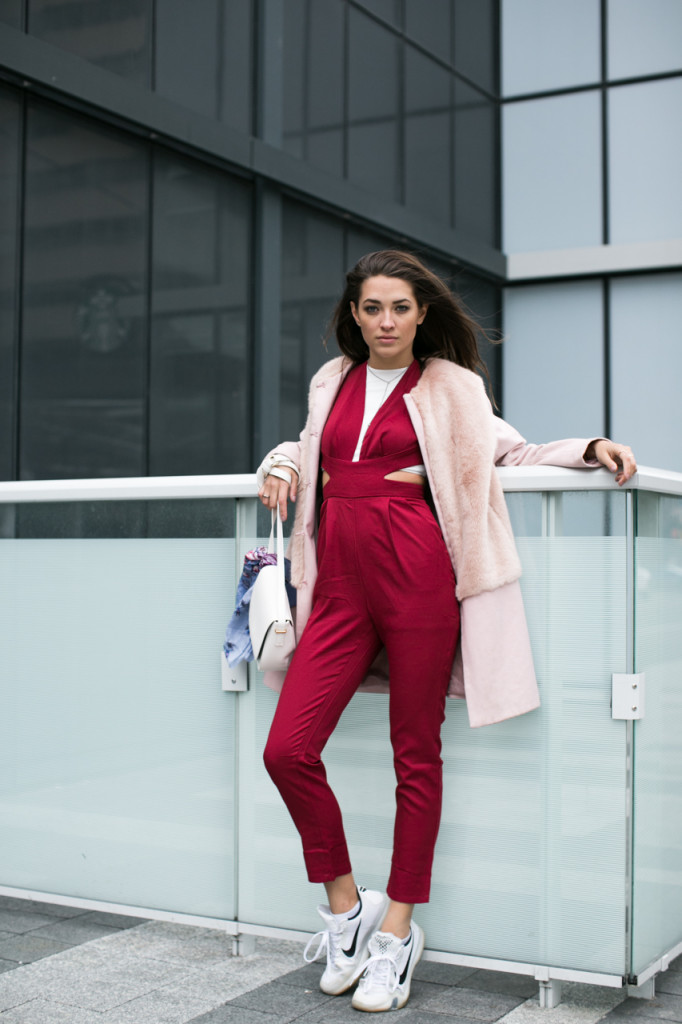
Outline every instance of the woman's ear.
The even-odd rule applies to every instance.
[[[417,322],[419,324],[423,323],[428,311],[428,305],[424,305],[420,311],[420,315]]]
[[[353,317],[357,325],[360,326],[359,322],[356,305],[352,300],[350,306]]]

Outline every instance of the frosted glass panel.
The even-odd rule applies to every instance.
[[[682,162],[682,134],[679,129],[682,104],[682,78],[612,88],[609,92],[609,153],[611,242],[616,243],[663,240],[682,237],[682,204],[680,200],[679,181]]]
[[[234,695],[221,692],[219,656],[226,620],[234,600],[234,538],[188,538],[8,539],[0,541],[0,683],[3,714],[0,724],[0,841],[5,885],[133,905],[228,918],[234,917],[233,860]]]
[[[417,910],[431,949],[511,959],[619,974],[624,970],[625,856],[625,725],[610,718],[611,672],[624,670],[625,542],[623,536],[540,536],[539,495],[517,496],[516,506],[528,499],[528,535],[518,540],[525,571],[524,589],[543,701],[542,710],[487,729],[470,730],[463,703],[449,700],[443,735],[445,775],[444,814],[436,855],[431,903]],[[316,903],[324,900],[323,887],[306,883],[299,837],[262,765],[261,756],[277,697],[263,687],[255,672],[254,689],[240,708],[240,793],[240,916],[245,920],[317,931]],[[388,733],[388,699],[382,695],[355,696],[324,753],[328,776],[339,798],[358,882],[383,890],[390,869],[395,785]],[[588,493],[576,499],[584,506],[596,501],[594,523],[601,524],[602,498]],[[616,494],[617,516],[624,520],[624,495]]]
[[[609,0],[607,17],[608,35],[608,71],[610,79],[635,76],[682,69],[682,4],[676,0]]]
[[[682,320],[682,274],[674,273],[619,279],[611,283],[611,314],[612,436],[632,445],[641,464],[682,472],[682,451],[679,440],[682,435],[682,408],[678,386],[682,378],[682,347],[678,342]]]
[[[600,0],[503,0],[501,4],[502,26],[502,67],[503,95],[534,92],[594,82],[600,79]]]
[[[504,417],[526,437],[536,443],[563,437],[597,436],[604,430],[603,387],[603,313],[602,288],[599,282],[590,281],[511,288],[506,289],[504,299],[504,384],[503,407]]]
[[[632,970],[636,973],[682,940],[682,793],[678,782],[682,774],[682,748],[679,741],[682,724],[682,629],[682,498],[639,493],[637,499],[636,669],[646,673],[646,715],[635,727],[634,883],[633,938]]]
[[[598,92],[589,92],[510,104],[503,107],[503,215],[504,247],[507,252],[538,250],[601,244],[601,177],[600,100]]]

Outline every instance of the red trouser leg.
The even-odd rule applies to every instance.
[[[344,599],[316,592],[314,609],[291,662],[277,706],[264,754],[265,765],[283,798],[301,836],[308,877],[311,882],[325,882],[350,872],[351,868],[339,806],[327,780],[321,754],[342,713],[366,674],[381,645],[357,588],[346,587]],[[353,599],[360,598],[360,608]]]
[[[393,862],[387,892],[392,899],[408,903],[428,901],[433,853],[439,827],[442,792],[441,731],[446,693],[458,634],[459,614],[454,594],[454,576],[438,526],[424,502],[404,502],[382,497],[346,502],[337,499],[326,503],[319,548],[320,574],[316,588],[313,612],[296,651],[278,705],[265,753],[266,766],[281,793],[301,835],[310,881],[329,881],[351,870],[340,811],[326,778],[320,755],[340,716],[382,644],[386,645],[390,669],[390,723],[397,783]]]

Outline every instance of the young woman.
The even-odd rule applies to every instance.
[[[258,469],[262,504],[286,515],[287,499],[298,500],[289,551],[297,597],[297,648],[285,678],[265,752],[265,763],[301,835],[309,880],[324,883],[330,905],[318,908],[325,924],[314,959],[326,951],[327,965],[319,984],[328,995],[344,993],[359,979],[352,1006],[370,1012],[400,1008],[408,1001],[412,974],[424,947],[424,933],[412,919],[414,904],[428,901],[432,862],[440,819],[442,780],[440,732],[448,693],[466,698],[471,726],[484,725],[532,710],[539,702],[518,582],[521,570],[495,465],[548,464],[576,467],[607,465],[621,485],[637,470],[631,449],[604,439],[568,440],[533,446],[493,413],[478,371],[485,371],[477,349],[477,326],[461,309],[445,284],[409,253],[390,250],[368,254],[350,271],[332,323],[343,355],[324,365],[311,382],[308,420],[298,442],[279,444]],[[337,803],[326,779],[321,752],[357,687],[378,688],[390,678],[389,718],[397,785],[393,857],[386,895],[356,887]]]

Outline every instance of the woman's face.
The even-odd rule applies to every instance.
[[[413,360],[413,345],[418,325],[422,323],[426,315],[427,307],[418,307],[411,284],[401,279],[381,275],[369,278],[362,285],[358,305],[351,301],[351,310],[369,350],[369,365],[378,369],[392,369],[407,366]]]

